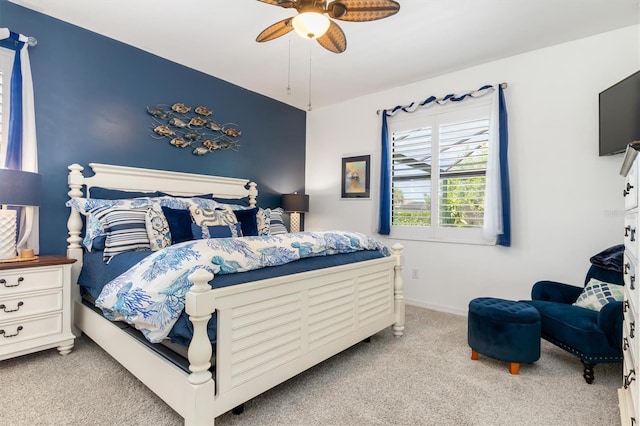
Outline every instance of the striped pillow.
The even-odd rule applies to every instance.
[[[283,219],[284,210],[279,207],[272,209],[267,209],[269,216],[269,235],[284,234],[288,232]]]
[[[129,251],[140,250],[151,250],[150,241],[147,232],[145,218],[147,214],[148,207],[136,209],[112,207],[99,207],[91,211],[97,219],[104,223],[104,230],[106,235],[105,248],[103,254],[103,259],[108,264],[113,256]]]

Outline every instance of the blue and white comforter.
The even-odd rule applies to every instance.
[[[161,342],[168,334],[184,308],[185,296],[191,285],[187,277],[197,269],[205,269],[214,274],[227,274],[280,265],[306,257],[321,256],[365,250],[377,250],[388,256],[389,250],[380,242],[366,235],[354,232],[329,231],[325,232],[305,232],[256,237],[227,238],[196,240],[174,245],[153,253],[123,274],[106,284],[96,302],[108,319],[128,322],[140,330],[151,343]]]

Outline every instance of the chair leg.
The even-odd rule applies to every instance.
[[[509,370],[512,375],[517,375],[519,374],[519,370],[520,364],[515,362],[510,362],[509,365]]]
[[[584,367],[583,374],[583,376],[587,384],[592,384],[594,380],[594,368],[596,364],[587,363],[581,360],[582,363]]]
[[[478,352],[476,350],[472,349],[471,354],[471,359],[474,360],[478,360],[479,356]]]

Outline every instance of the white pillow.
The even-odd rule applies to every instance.
[[[168,222],[159,203],[156,202],[148,209],[145,218],[145,223],[146,229],[150,242],[151,250],[156,251],[171,245],[171,234]]]
[[[591,278],[576,301],[573,305],[597,311],[601,310],[603,306],[610,302],[624,300],[624,286],[600,281],[593,278]]]

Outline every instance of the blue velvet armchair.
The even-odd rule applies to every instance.
[[[534,284],[531,294],[532,301],[524,301],[537,309],[541,317],[541,337],[555,345],[578,357],[583,365],[583,376],[588,384],[594,383],[594,366],[599,363],[614,363],[623,361],[622,350],[623,301],[608,302],[599,312],[573,305],[584,288],[551,281],[541,281]],[[617,271],[604,269],[592,264],[585,278],[585,286],[592,278],[609,283],[624,285],[623,274]]]

